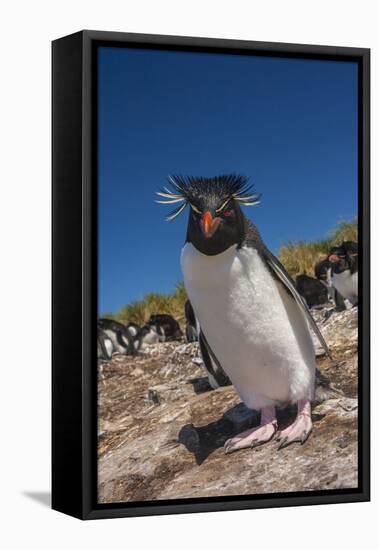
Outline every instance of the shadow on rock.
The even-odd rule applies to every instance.
[[[260,413],[254,410],[248,409],[243,403],[239,403],[224,413],[222,417],[218,420],[201,427],[197,427],[192,424],[188,424],[182,427],[178,436],[178,442],[186,447],[189,452],[193,453],[197,464],[200,465],[216,450],[223,447],[226,440],[243,431],[259,425]],[[279,429],[282,430],[289,426],[296,418],[296,406],[290,405],[277,411]]]
[[[216,450],[224,445],[225,441],[232,435],[232,427],[226,423],[218,421],[209,424],[203,427],[196,427],[192,424],[185,425],[180,431],[178,439],[180,443],[184,445],[189,452],[193,453],[197,464],[200,465]]]
[[[207,392],[212,390],[212,388],[209,382],[207,377],[202,377],[200,378],[195,378],[188,380],[188,383],[191,383],[193,387],[195,394],[199,394]]]
[[[248,409],[243,403],[239,403],[224,413],[222,417],[216,421],[200,427],[196,427],[192,424],[187,424],[180,430],[178,438],[179,443],[184,445],[189,452],[193,453],[197,464],[200,465],[216,450],[223,447],[226,440],[234,435],[259,423],[259,412]]]

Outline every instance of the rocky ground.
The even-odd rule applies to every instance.
[[[258,423],[258,415],[244,407],[232,386],[211,390],[199,358],[197,344],[169,343],[153,345],[147,353],[135,358],[116,355],[110,362],[99,365],[98,374],[99,418],[98,473],[98,500],[102,503],[255,494],[357,487],[357,307],[347,311],[332,314],[325,320],[326,310],[314,311],[315,316],[333,355],[333,362],[317,349],[319,370],[339,392],[320,404],[315,403],[312,413],[314,426],[311,436],[303,446],[295,444],[279,451],[276,440],[253,450],[247,449],[225,456],[223,449],[224,440],[240,431]],[[295,411],[289,407],[279,412],[279,429],[286,427],[294,417]]]

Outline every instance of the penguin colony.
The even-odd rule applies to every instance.
[[[246,406],[261,412],[260,425],[236,435],[225,443],[225,453],[265,444],[276,435],[281,448],[296,442],[305,443],[312,429],[311,404],[315,389],[315,355],[310,330],[314,332],[328,355],[328,348],[302,296],[283,266],[265,245],[258,230],[243,214],[241,206],[253,206],[259,202],[259,196],[253,192],[245,177],[233,174],[211,178],[171,176],[168,185],[157,194],[164,200],[156,201],[176,207],[165,219],[174,220],[188,205],[189,213],[185,243],[181,255],[181,266],[190,303],[186,308],[187,338],[192,338],[196,326],[201,352],[213,387],[227,384],[230,380]],[[322,290],[324,299],[329,295],[329,280],[342,296],[346,297],[353,305],[357,303],[357,260],[355,243],[344,243],[331,252],[323,269],[329,278],[324,285],[321,276],[317,279],[318,291]],[[296,421],[279,434],[275,408],[289,403],[297,403]]]
[[[130,323],[126,325],[114,320],[108,319],[99,319],[97,329],[97,356],[99,361],[109,361],[114,354],[135,355],[142,350],[148,345],[158,342],[180,340],[182,336],[182,332],[177,321],[170,315],[157,314],[151,316],[148,322],[142,327],[134,323]]]

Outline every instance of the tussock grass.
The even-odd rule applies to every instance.
[[[179,283],[171,294],[151,293],[146,295],[142,300],[134,301],[122,308],[118,313],[108,316],[108,318],[112,318],[124,323],[133,322],[142,325],[146,323],[152,314],[168,314],[173,316],[179,323],[184,322],[184,305],[187,298],[187,294],[183,283]]]
[[[358,231],[357,220],[355,219],[349,222],[345,221],[340,222],[337,226],[326,238],[316,241],[307,243],[302,241],[294,242],[290,242],[281,248],[279,252],[279,259],[293,278],[303,273],[314,277],[314,265],[319,261],[325,258],[332,246],[338,245],[345,240],[358,240]]]

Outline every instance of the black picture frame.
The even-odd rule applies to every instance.
[[[370,499],[370,209],[369,195],[370,165],[370,49],[306,45],[93,31],[85,30],[52,42],[52,83],[53,105],[52,109],[53,251],[53,269],[52,446],[52,508],[81,519],[88,519],[290,506],[366,501]],[[359,68],[359,111],[358,138],[360,267],[359,290],[359,488],[284,494],[210,498],[115,504],[98,504],[96,497],[97,426],[96,405],[96,353],[97,285],[96,104],[96,51],[100,45],[221,53],[357,61]]]

